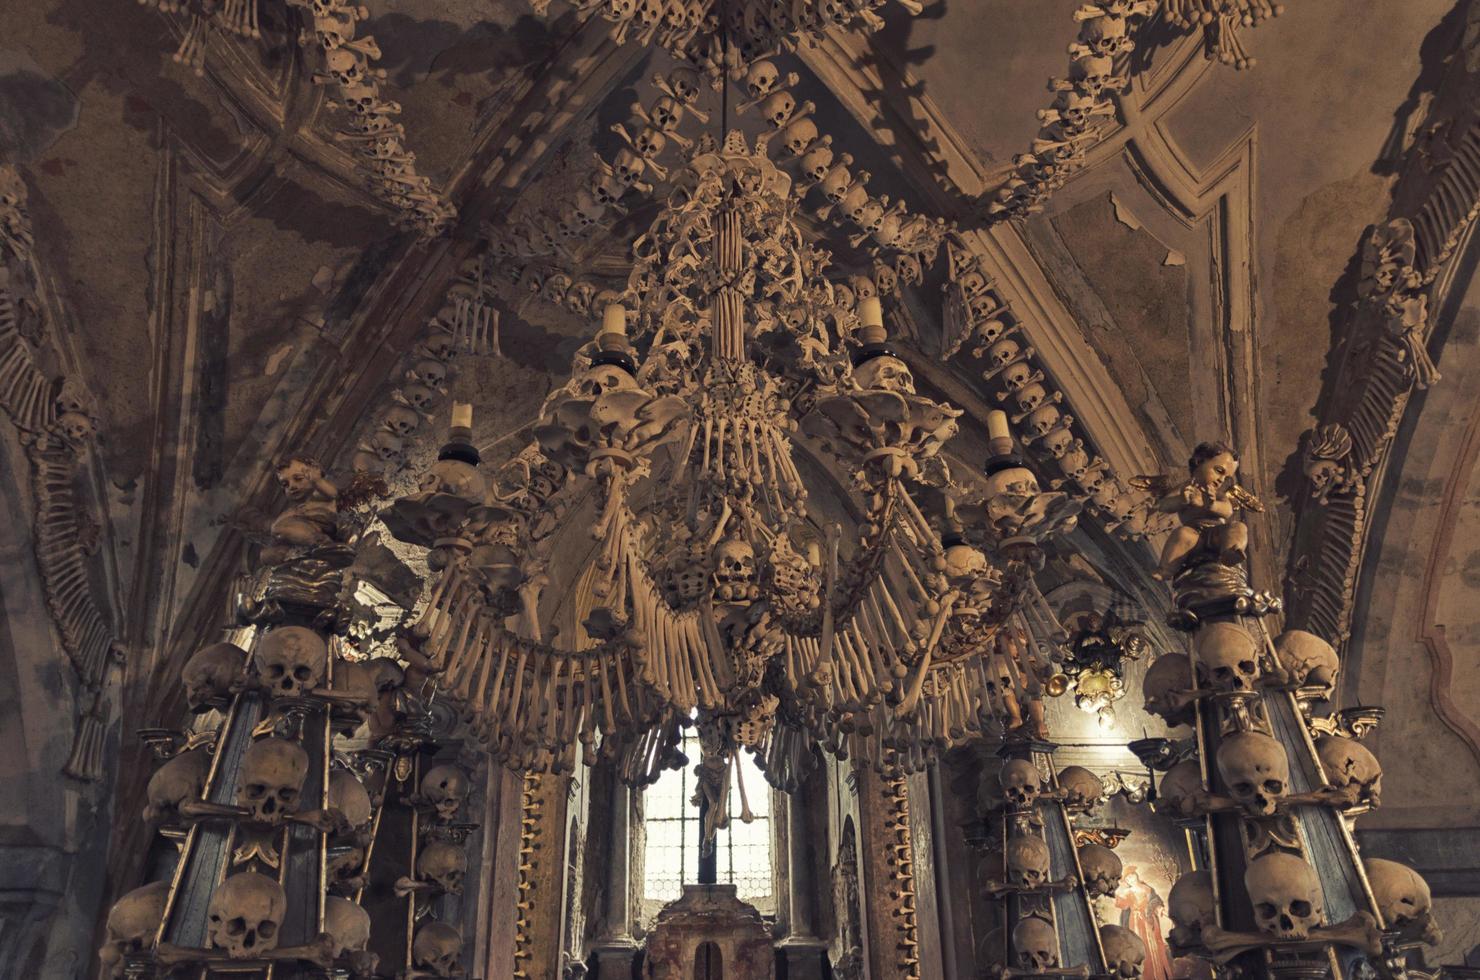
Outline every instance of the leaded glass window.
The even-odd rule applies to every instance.
[[[692,802],[696,786],[694,766],[700,755],[698,736],[691,733],[685,736],[682,749],[692,762],[683,769],[667,771],[644,792],[645,849],[644,854],[643,916],[649,921],[663,905],[680,897],[683,884],[698,881],[700,823],[698,807]],[[763,914],[775,914],[775,904],[770,790],[749,754],[740,750],[732,773],[729,800],[730,824],[716,836],[717,880],[736,884],[738,897],[754,906]],[[754,819],[748,824],[742,822],[741,779]]]

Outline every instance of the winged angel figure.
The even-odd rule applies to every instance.
[[[1263,512],[1263,506],[1256,496],[1238,483],[1239,456],[1232,448],[1222,442],[1204,442],[1195,448],[1188,462],[1189,478],[1179,479],[1176,474],[1139,475],[1130,481],[1134,488],[1147,491],[1157,498],[1156,510],[1177,515],[1180,524],[1167,539],[1155,577],[1163,581],[1172,579],[1191,555],[1202,547],[1216,552],[1219,561],[1227,565],[1238,565],[1244,561],[1248,543],[1248,529],[1246,523],[1233,518],[1241,511]]]

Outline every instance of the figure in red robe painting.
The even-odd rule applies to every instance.
[[[1120,884],[1115,893],[1114,899],[1116,907],[1122,910],[1121,925],[1130,929],[1142,939],[1146,949],[1142,977],[1146,980],[1170,980],[1173,976],[1169,951],[1163,936],[1160,912],[1165,903],[1152,887],[1141,879],[1135,866],[1125,866]]]

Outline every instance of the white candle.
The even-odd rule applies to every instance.
[[[451,428],[472,428],[472,407],[470,403],[452,402]]]
[[[602,334],[611,334],[626,335],[626,316],[624,307],[616,303],[605,306],[602,329]]]
[[[876,296],[862,298],[859,304],[859,316],[862,327],[883,327],[882,305],[880,299]]]
[[[1008,418],[1005,411],[993,410],[988,413],[987,420],[988,437],[992,440],[1012,438],[1008,423]]]

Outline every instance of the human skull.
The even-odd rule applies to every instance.
[[[820,186],[824,197],[833,204],[841,204],[854,182],[854,177],[848,166],[851,161],[851,157],[845,153],[840,162],[829,170],[822,180]]]
[[[390,432],[381,429],[370,436],[370,449],[382,463],[397,463],[406,453],[406,441],[394,432]]]
[[[1200,946],[1203,926],[1216,924],[1216,907],[1211,872],[1208,868],[1183,873],[1173,885],[1167,900],[1169,913],[1175,925],[1169,936],[1172,942],[1180,946]]]
[[[569,312],[578,315],[587,315],[591,309],[591,301],[595,294],[595,288],[588,283],[578,282],[567,292],[564,305]]]
[[[1107,924],[1100,927],[1100,937],[1109,976],[1123,980],[1134,980],[1141,977],[1146,950],[1143,940],[1131,929],[1113,924]]]
[[[756,568],[754,549],[747,540],[740,538],[727,538],[718,543],[713,553],[715,592],[717,597],[724,600],[739,601],[756,598],[759,593],[755,584]]]
[[[281,924],[287,910],[287,898],[281,885],[275,879],[253,872],[242,872],[226,878],[215,890],[208,905],[208,933],[213,945],[226,951],[229,957],[237,959],[258,957],[276,948]]]
[[[1128,36],[1126,20],[1122,17],[1107,15],[1087,19],[1081,26],[1080,42],[1095,55],[1111,58],[1134,49],[1134,44]]]
[[[411,382],[399,389],[402,396],[413,409],[425,413],[430,412],[437,400],[437,393],[427,386],[418,382]]]
[[[1057,460],[1061,460],[1071,451],[1082,445],[1065,426],[1047,433],[1041,441],[1041,449],[1051,457]]]
[[[348,48],[340,47],[324,52],[324,62],[326,71],[341,87],[366,82],[367,76],[365,56]]]
[[[96,431],[96,426],[92,419],[86,415],[76,411],[68,411],[60,414],[57,419],[57,425],[64,438],[71,444],[75,446],[80,446],[92,437]]]
[[[327,647],[323,638],[308,628],[296,626],[286,626],[273,629],[259,638],[254,653],[254,659],[258,674],[275,696],[298,696],[319,687],[324,679],[327,663]]]
[[[1030,761],[1021,759],[1011,759],[1004,763],[999,774],[999,780],[1005,800],[1017,810],[1032,808],[1043,789],[1042,776],[1037,767]]]
[[[1031,413],[1042,405],[1050,395],[1042,383],[1033,383],[1019,389],[1015,393],[1015,400],[1020,413],[1025,416]]]
[[[1045,972],[1058,966],[1059,957],[1057,936],[1052,925],[1043,919],[1035,916],[1028,916],[1019,920],[1012,930],[1012,943],[1020,968],[1034,972]]]
[[[1067,91],[1060,94],[1055,102],[1053,112],[1057,113],[1059,124],[1065,132],[1071,134],[1083,132],[1089,123],[1096,104],[1094,97],[1071,91]]]
[[[142,814],[146,822],[173,823],[180,817],[179,807],[182,803],[200,800],[211,763],[210,754],[202,747],[175,755],[151,776],[146,791],[148,803]]]
[[[1186,818],[1198,815],[1205,794],[1200,766],[1197,760],[1190,759],[1176,763],[1163,777],[1157,791],[1158,795],[1157,810],[1168,812],[1173,818]]]
[[[1213,689],[1226,692],[1250,692],[1258,675],[1258,651],[1254,637],[1247,629],[1235,623],[1225,622],[1215,622],[1204,625],[1198,632],[1194,644],[1198,663]]]
[[[668,83],[674,94],[680,101],[686,104],[691,104],[696,101],[701,91],[701,80],[697,71],[686,67],[677,67],[668,73],[667,78]]]
[[[791,157],[802,157],[811,145],[819,138],[819,132],[815,124],[810,118],[800,118],[788,124],[781,132],[781,141]]]
[[[412,954],[415,965],[439,977],[450,977],[456,972],[462,945],[462,938],[459,930],[443,922],[429,919],[417,931],[413,943]]]
[[[1123,870],[1122,862],[1118,855],[1110,848],[1094,842],[1088,842],[1078,847],[1079,864],[1087,890],[1093,895],[1108,897],[1112,895],[1119,885]]]
[[[447,366],[440,360],[433,357],[419,358],[413,363],[409,373],[410,378],[438,391],[443,390],[447,377]]]
[[[677,128],[684,115],[684,107],[675,99],[668,96],[661,96],[655,100],[649,111],[649,117],[653,125],[664,131],[671,131]]]
[[[127,893],[118,900],[109,912],[106,925],[106,944],[98,951],[103,965],[114,976],[122,976],[121,961],[126,955],[140,953],[151,947],[164,915],[169,888],[169,880],[150,883]]]
[[[246,651],[231,643],[217,643],[204,647],[193,654],[183,669],[181,676],[185,687],[187,704],[193,712],[200,713],[214,707],[223,707],[231,696],[233,685],[243,677],[247,655]]]
[[[832,165],[834,153],[828,140],[814,145],[803,154],[801,161],[801,169],[804,175],[816,182],[820,182],[825,179]]]
[[[746,73],[745,86],[752,99],[758,100],[766,97],[773,93],[781,78],[780,73],[775,64],[769,61],[758,61],[751,65]]]
[[[1190,702],[1185,702],[1173,696],[1191,691],[1193,687],[1193,668],[1191,660],[1185,653],[1165,653],[1153,661],[1143,678],[1142,689],[1146,711],[1161,718],[1170,726],[1189,724],[1195,718],[1195,709]]]
[[[896,357],[886,355],[872,358],[854,370],[854,379],[863,389],[893,391],[899,393],[914,393],[915,387],[912,374],[906,364]]]
[[[417,412],[407,406],[399,405],[393,405],[386,413],[383,419],[383,423],[389,431],[403,437],[411,435],[420,425],[421,419]]]
[[[775,129],[782,129],[791,119],[797,107],[796,98],[789,91],[777,91],[766,98],[760,107],[765,117]]]
[[[468,782],[466,774],[458,766],[444,763],[433,767],[424,774],[420,784],[420,795],[432,804],[441,820],[449,821],[454,818],[468,794]]]
[[[1294,685],[1320,687],[1329,693],[1334,686],[1340,664],[1335,649],[1321,637],[1303,630],[1287,630],[1275,640],[1276,658]]]
[[[869,193],[865,177],[861,176],[845,192],[839,205],[848,218],[856,223],[861,223],[866,209],[873,201]]]
[[[1432,911],[1432,899],[1430,887],[1418,873],[1402,863],[1378,858],[1368,858],[1363,862],[1377,908],[1382,918],[1382,926],[1387,931],[1395,931],[1416,922],[1429,923]]]
[[[1070,80],[1079,91],[1097,100],[1107,87],[1112,85],[1114,78],[1113,59],[1101,56],[1091,55],[1078,58],[1072,62],[1070,70]]]
[[[589,189],[594,199],[604,207],[609,207],[617,204],[628,188],[617,180],[613,175],[598,169],[593,172]]]
[[[1104,799],[1105,793],[1103,782],[1095,773],[1081,766],[1071,765],[1063,768],[1058,775],[1058,783],[1064,804],[1069,807],[1077,809],[1085,809],[1093,807]]]
[[[639,132],[634,141],[634,145],[640,156],[649,159],[656,158],[666,147],[667,139],[661,130],[654,126],[648,126]]]
[[[1380,806],[1382,770],[1378,760],[1361,742],[1340,735],[1327,735],[1317,739],[1315,747],[1328,782],[1332,787],[1353,791],[1357,802]]]
[[[1032,834],[1024,834],[1010,838],[1006,845],[1005,852],[1009,882],[1019,888],[1037,888],[1050,881],[1050,854],[1048,846],[1042,838]]]
[[[351,953],[363,952],[368,946],[371,930],[371,921],[368,912],[356,903],[338,896],[326,896],[324,911],[324,931],[333,938],[334,956],[337,959]]]
[[[421,880],[434,882],[446,892],[460,895],[467,867],[467,857],[463,848],[444,841],[433,841],[421,851],[416,863],[417,875]]]
[[[1311,929],[1320,923],[1324,910],[1319,880],[1314,870],[1302,857],[1282,852],[1272,852],[1256,859],[1248,865],[1244,877],[1246,888],[1253,903],[1256,923],[1265,932],[1280,939],[1303,940],[1307,938]]]
[[[897,258],[895,267],[899,284],[905,286],[912,286],[920,284],[923,280],[924,271],[919,258],[913,254],[902,254]]]
[[[369,795],[363,784],[353,773],[343,769],[336,769],[331,772],[329,787],[329,806],[342,814],[350,827],[356,829],[367,826],[373,815],[373,806]]]
[[[1002,370],[1001,379],[1005,389],[1009,392],[1015,392],[1025,387],[1035,379],[1035,373],[1031,365],[1023,360],[1010,364]]]
[[[340,103],[348,110],[358,115],[368,115],[390,108],[392,104],[384,102],[380,99],[378,84],[373,83],[358,83],[341,86],[339,94]]]
[[[1288,791],[1290,775],[1289,761],[1285,749],[1278,740],[1262,733],[1248,731],[1232,734],[1224,740],[1217,751],[1217,765],[1220,777],[1234,799],[1252,815],[1269,816],[1275,813],[1281,799]]]
[[[643,157],[629,149],[624,148],[617,151],[612,161],[612,173],[617,182],[625,188],[630,188],[639,182],[646,169],[646,162]]]
[[[309,767],[308,753],[295,742],[276,737],[268,737],[253,742],[243,755],[241,781],[237,790],[237,803],[248,808],[256,821],[276,825],[286,813],[294,812],[297,808]]]

